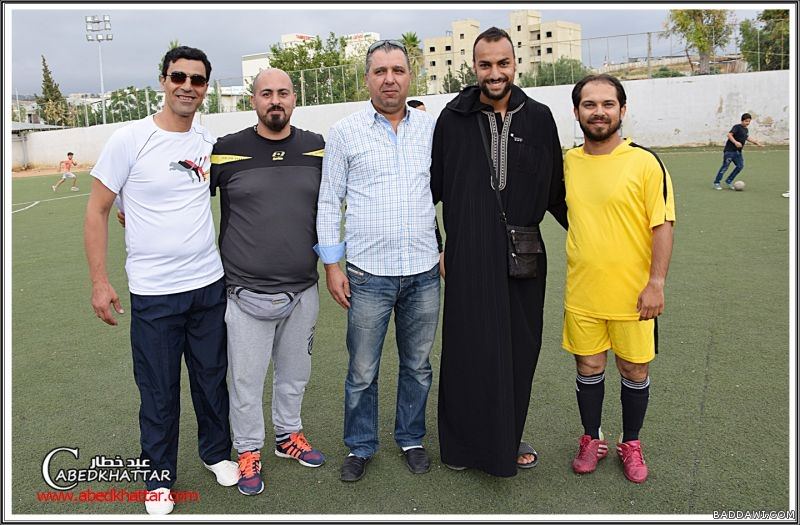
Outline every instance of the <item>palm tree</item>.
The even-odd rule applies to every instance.
[[[401,35],[401,40],[407,51],[409,58],[409,63],[413,73],[417,81],[413,87],[410,94],[415,95],[424,94],[426,89],[420,89],[420,80],[424,80],[422,69],[423,61],[422,50],[421,45],[422,43],[415,32],[408,32]],[[423,87],[426,83],[422,82]]]

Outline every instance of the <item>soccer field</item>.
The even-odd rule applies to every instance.
[[[674,182],[677,212],[675,244],[666,290],[666,310],[659,322],[659,353],[651,369],[651,400],[641,437],[651,476],[642,486],[627,482],[613,450],[592,475],[580,477],[569,469],[582,430],[576,404],[573,358],[560,348],[565,233],[549,215],[541,227],[550,258],[543,344],[524,436],[541,454],[540,465],[506,480],[474,471],[453,472],[438,460],[436,415],[440,346],[438,338],[432,354],[434,381],[428,405],[426,445],[434,462],[430,474],[411,475],[393,438],[397,359],[393,328],[387,336],[380,378],[380,451],[369,464],[365,478],[354,485],[339,482],[339,469],[347,451],[342,442],[344,377],[346,373],[345,312],[334,303],[320,280],[321,309],[315,338],[312,376],[305,395],[303,418],[306,436],[329,457],[326,465],[313,470],[263,451],[264,493],[256,497],[242,497],[235,487],[219,487],[198,459],[195,421],[185,373],[182,383],[181,433],[176,491],[196,491],[200,500],[177,504],[174,514],[706,514],[726,510],[787,510],[789,505],[789,376],[789,245],[790,201],[780,195],[789,188],[789,149],[746,149],[745,191],[712,190],[712,181],[722,157],[720,149],[659,152]],[[89,302],[91,288],[83,251],[82,226],[90,176],[79,173],[81,191],[52,193],[53,175],[12,181],[12,323],[11,372],[12,474],[10,487],[14,514],[143,514],[141,502],[77,502],[80,490],[142,489],[141,483],[78,483],[73,501],[39,501],[39,493],[50,491],[42,476],[42,460],[54,447],[80,448],[80,460],[65,453],[56,456],[49,470],[87,468],[95,455],[138,457],[138,392],[133,380],[127,312],[113,328],[96,319]],[[130,305],[124,269],[123,231],[113,222],[110,226],[108,271],[125,309]],[[607,374],[603,429],[611,441],[622,431],[618,374],[611,365]],[[270,434],[271,383],[268,379],[264,399],[268,438]]]

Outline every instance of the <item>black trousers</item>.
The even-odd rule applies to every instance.
[[[158,471],[169,471],[169,479],[146,480],[147,490],[153,490],[160,487],[172,487],[177,478],[177,461],[180,409],[181,356],[186,360],[191,393],[198,426],[198,447],[200,457],[207,465],[230,459],[232,445],[230,436],[228,391],[226,382],[227,362],[225,315],[226,303],[224,282],[220,280],[212,284],[192,291],[165,295],[151,296],[131,294],[131,339],[134,376],[141,398],[139,415],[141,451],[141,458],[149,461],[149,468]]]

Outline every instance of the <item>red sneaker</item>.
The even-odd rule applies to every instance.
[[[597,464],[599,460],[605,458],[608,452],[608,446],[601,430],[599,439],[594,439],[588,435],[581,436],[579,442],[579,450],[572,463],[573,471],[578,474],[584,474],[593,472],[596,468]]]
[[[639,440],[633,440],[622,443],[617,443],[617,449],[618,455],[623,464],[623,468],[625,477],[632,482],[637,483],[642,483],[648,478],[648,469],[643,458],[641,444]]]

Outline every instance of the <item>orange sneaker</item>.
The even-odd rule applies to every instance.
[[[253,451],[247,451],[238,455],[238,463],[240,475],[237,485],[239,492],[245,495],[256,495],[261,493],[264,489],[264,484],[260,474],[261,470],[260,451],[255,450]]]
[[[302,431],[298,431],[293,433],[286,439],[276,444],[275,455],[279,457],[295,459],[302,465],[313,468],[321,466],[325,461],[325,457],[320,451],[313,448],[306,439]]]

